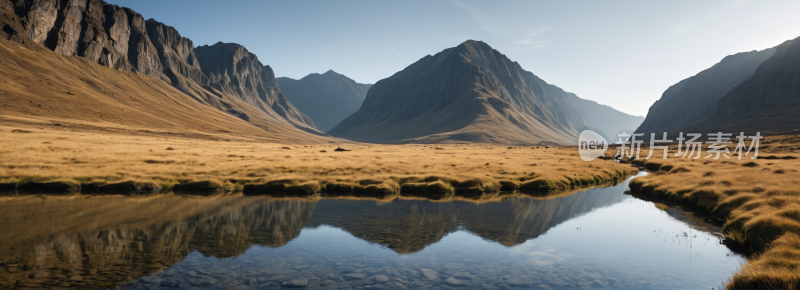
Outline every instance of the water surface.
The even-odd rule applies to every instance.
[[[627,182],[612,187],[591,189],[560,197],[545,199],[515,196],[491,202],[443,201],[401,199],[385,202],[369,200],[329,199],[284,199],[235,195],[206,198],[164,195],[151,197],[93,196],[52,197],[4,197],[0,202],[0,287],[109,287],[144,288],[201,287],[239,289],[289,286],[315,288],[528,288],[578,289],[584,287],[618,289],[718,289],[744,260],[719,243],[719,229],[681,210],[623,195]]]

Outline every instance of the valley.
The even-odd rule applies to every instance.
[[[536,40],[566,25],[502,33],[488,25],[424,42],[404,33],[428,31],[410,24],[383,45],[365,22],[358,29],[338,27],[345,19],[325,23],[283,6],[252,2],[263,9],[256,18],[205,11],[203,20],[221,28],[186,24],[187,18],[167,16],[176,26],[143,16],[176,3],[151,4],[142,12],[101,0],[0,0],[0,289],[49,287],[142,289],[197,288],[255,289],[268,288],[362,289],[366,287],[439,289],[451,287],[569,289],[800,289],[800,118],[800,36],[754,50],[752,45],[728,46],[751,49],[726,56],[697,50],[694,61],[711,65],[692,75],[680,59],[687,52],[639,51],[640,44],[607,48],[607,41],[576,45],[549,50],[550,40]],[[640,134],[645,153],[664,133],[667,158],[618,157],[622,134]],[[714,132],[762,136],[758,158],[735,158],[736,139],[712,141]],[[589,78],[581,71],[615,56],[618,62],[657,63],[659,58],[674,59],[676,66],[625,71],[612,64]],[[684,132],[709,136],[692,144],[708,150],[723,143],[734,158],[685,157]],[[652,83],[630,81],[661,77],[662,68],[672,82],[658,95],[636,95]],[[312,24],[246,26],[223,30],[231,22],[270,21],[288,16]],[[600,158],[582,159],[584,132],[595,132]],[[571,64],[584,54],[596,56],[577,71]],[[341,29],[317,39],[306,37],[331,26]],[[476,23],[485,19],[461,2],[456,11],[472,11]],[[211,7],[189,4],[185,15]],[[619,74],[616,84],[593,81]],[[635,106],[652,99],[648,111]],[[365,53],[364,46],[384,54]]]

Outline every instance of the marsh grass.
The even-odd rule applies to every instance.
[[[785,233],[779,238],[775,240],[770,248],[761,254],[751,259],[749,263],[742,268],[738,273],[734,274],[728,282],[728,289],[797,289],[800,284],[800,237],[794,233]]]
[[[800,231],[800,164],[797,160],[800,141],[799,136],[771,136],[763,140],[759,159],[753,160],[748,157],[716,160],[702,159],[692,161],[670,156],[667,160],[658,159],[652,161],[636,160],[630,161],[655,171],[646,176],[634,178],[630,183],[631,190],[638,193],[691,206],[707,213],[727,220],[723,226],[724,234],[742,245],[754,254],[742,271],[732,277],[727,289],[799,289],[798,266],[800,262],[800,244],[797,237]],[[674,155],[676,148],[670,148]]]
[[[606,160],[583,161],[571,150],[555,148],[531,150],[528,146],[511,149],[478,145],[439,145],[437,150],[428,145],[385,145],[340,143],[289,144],[130,136],[39,130],[24,134],[10,133],[16,128],[0,126],[0,190],[46,187],[81,191],[85,193],[108,192],[229,191],[244,191],[250,194],[277,191],[301,194],[316,194],[327,191],[356,196],[388,196],[402,192],[423,193],[474,195],[492,194],[505,189],[521,188],[534,180],[544,185],[536,187],[535,191],[550,194],[622,178],[635,173],[636,168]],[[333,151],[337,148],[346,148],[351,151]]]

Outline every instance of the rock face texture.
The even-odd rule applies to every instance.
[[[396,143],[471,142],[530,144],[546,141],[567,144],[575,143],[579,132],[589,127],[567,97],[568,92],[547,83],[483,42],[470,40],[432,56],[427,56],[392,76],[376,83],[369,91],[361,108],[327,133],[335,136],[358,141]]]
[[[360,108],[366,96],[368,89],[373,85],[356,83],[354,80],[330,70],[322,74],[312,73],[298,80],[284,77],[277,79],[281,89],[289,100],[303,113],[311,118],[318,129],[325,132],[331,129]]]
[[[636,132],[649,133],[669,132],[671,137],[677,136],[678,132],[724,132],[736,135],[740,132],[751,134],[759,131],[762,135],[775,134],[793,134],[800,130],[800,118],[797,113],[800,107],[800,37],[785,42],[778,46],[767,50],[742,53],[727,57],[713,67],[675,85],[666,91],[663,97],[651,107],[649,116]],[[684,110],[688,113],[681,114],[679,110]]]
[[[124,71],[137,72],[165,81],[201,102],[215,107],[245,120],[258,119],[285,123],[318,135],[324,135],[315,128],[311,119],[292,106],[282,94],[271,69],[261,64],[256,57],[241,46],[233,44],[219,44],[203,49],[203,61],[210,66],[204,69],[192,41],[181,36],[176,29],[151,19],[146,21],[141,15],[130,9],[108,4],[100,0],[0,0],[0,38],[27,44],[39,44],[64,56],[78,56],[101,65]],[[254,116],[253,112],[237,107],[229,96],[262,110],[264,116]]]
[[[158,61],[163,65],[163,72],[174,86],[181,88],[186,88],[186,79],[202,84],[208,84],[208,79],[203,73],[194,51],[194,46],[191,40],[180,35],[176,29],[151,19],[145,22],[146,31],[150,41],[156,50],[159,57]]]
[[[728,56],[715,65],[668,88],[663,94],[661,98],[652,105],[646,119],[636,131],[638,133],[654,133],[658,135],[664,132],[673,133],[687,128],[694,122],[713,113],[720,99],[735,87],[751,78],[756,70],[762,63],[775,54],[777,48],[772,48],[761,51],[753,51],[740,53]]]
[[[4,9],[3,14],[14,13],[31,42],[40,44],[60,54],[67,56],[79,56],[104,66],[126,71],[137,71],[160,79],[169,80],[165,75],[159,53],[148,35],[144,19],[141,15],[129,9],[107,4],[100,0],[1,0],[0,9]],[[20,32],[11,25],[9,31]]]
[[[283,94],[271,68],[262,64],[257,57],[239,44],[219,42],[211,46],[201,46],[196,48],[197,57],[204,73],[208,76],[210,85],[214,88],[226,94],[233,95],[251,105],[261,109],[268,114],[273,114],[276,119],[283,118],[300,127],[315,128],[312,120],[295,108]]]

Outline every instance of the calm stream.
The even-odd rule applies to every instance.
[[[349,199],[283,199],[245,196],[193,197],[167,195],[144,197],[104,196],[13,196],[0,198],[0,287],[69,287],[180,288],[200,287],[226,289],[294,287],[347,289],[352,288],[542,288],[565,289],[588,288],[632,289],[718,289],[745,259],[719,244],[719,229],[681,210],[623,195],[627,182],[612,187],[591,189],[560,197],[545,199],[515,196],[498,201],[480,203],[465,201],[440,202],[400,198],[389,202]]]

